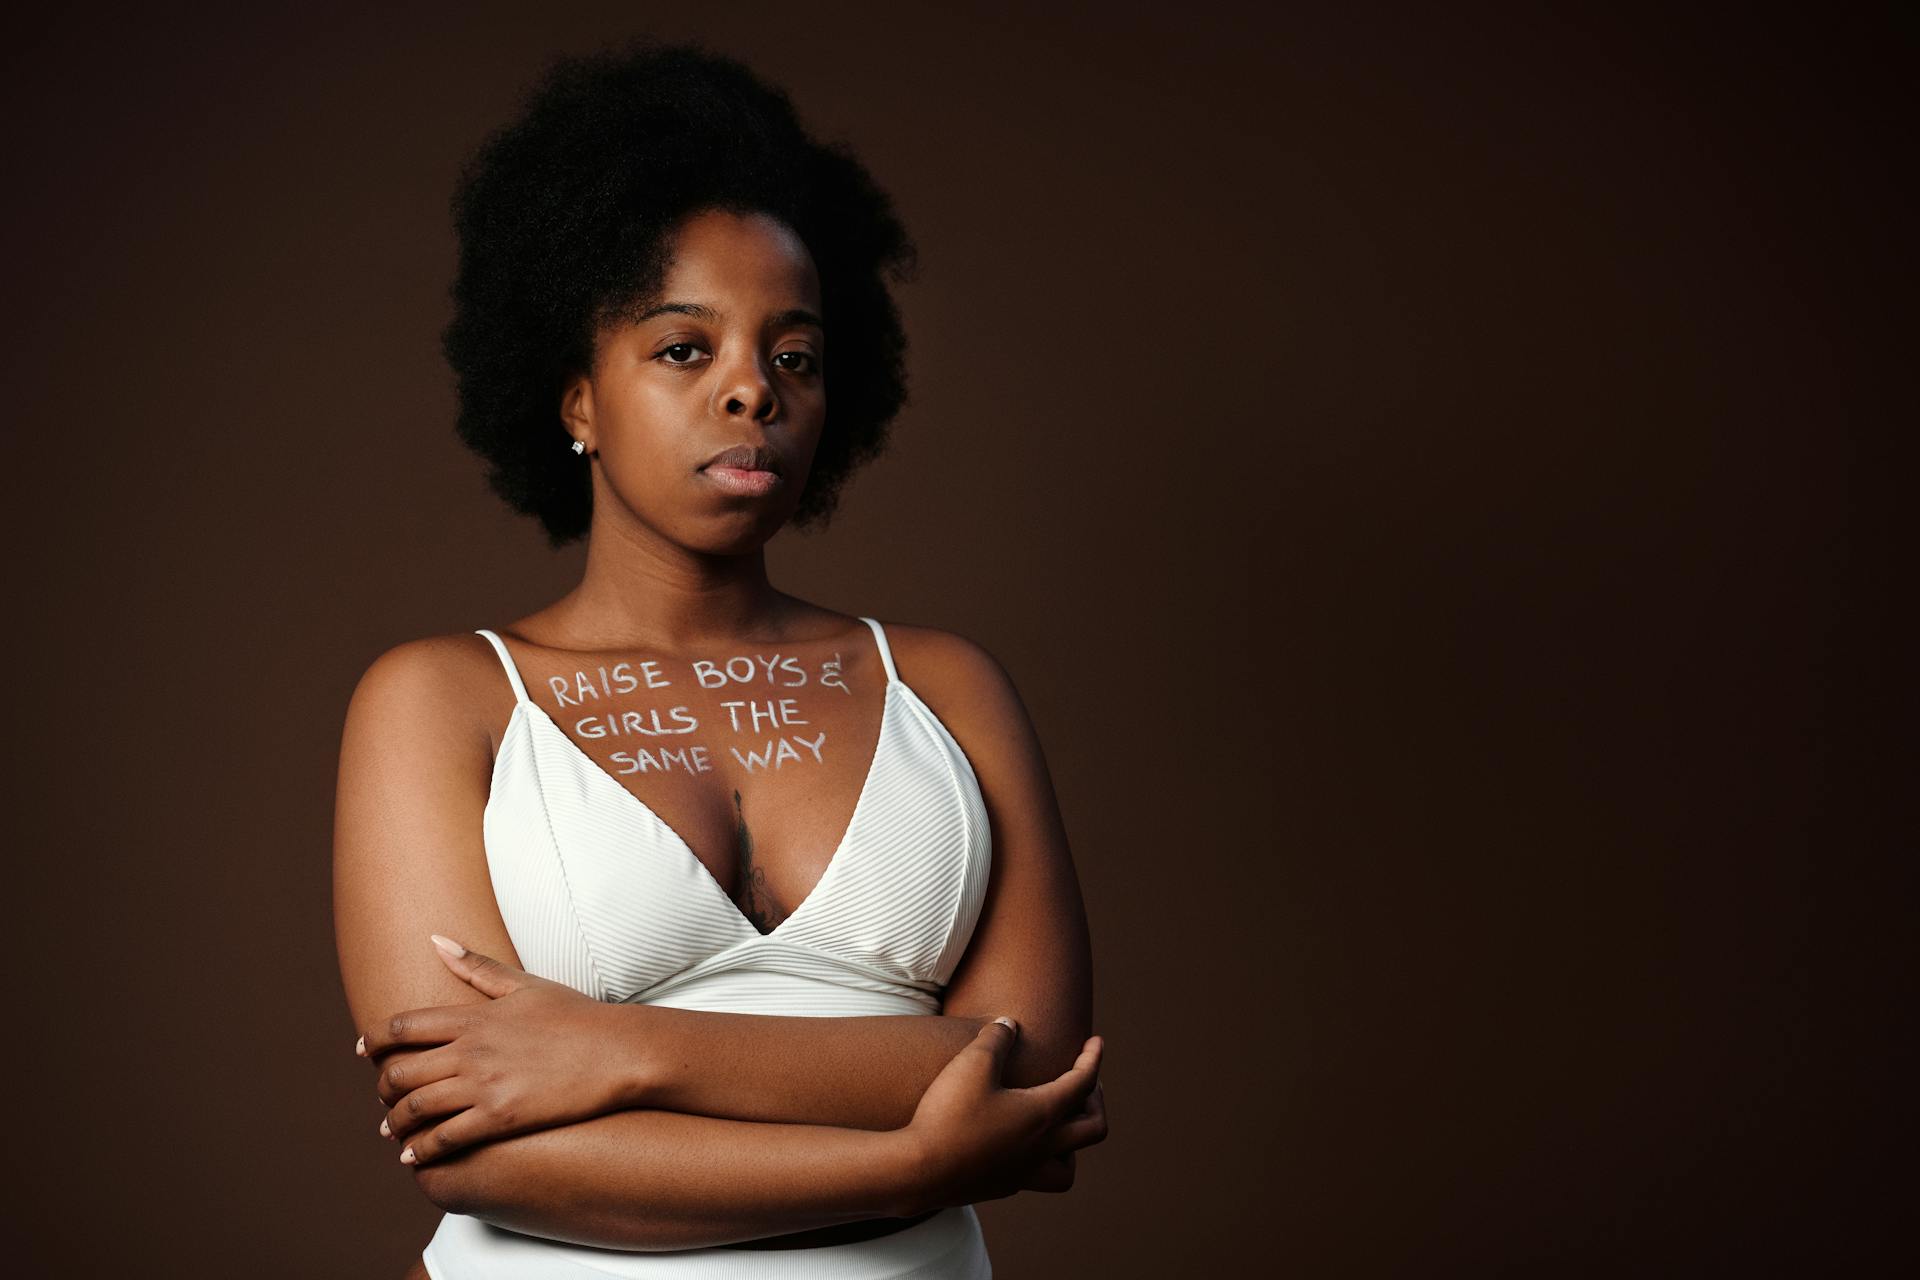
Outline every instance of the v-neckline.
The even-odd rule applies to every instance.
[[[515,715],[524,709],[554,733],[588,769],[638,810],[688,859],[721,902],[735,927],[756,938],[773,940],[821,897],[844,860],[847,847],[867,803],[892,723],[895,691],[905,687],[896,675],[883,686],[883,705],[880,729],[851,815],[819,879],[796,907],[771,930],[763,934],[745,915],[685,838],[655,810],[626,787],[581,748],[540,705],[527,696],[516,700]]]

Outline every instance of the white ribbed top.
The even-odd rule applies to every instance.
[[[529,696],[510,651],[497,633],[481,628],[500,658],[517,700],[496,757],[483,822],[486,858],[499,908],[524,968],[599,999],[718,1011],[817,1016],[934,1013],[975,929],[990,872],[992,836],[972,765],[945,726],[898,675],[881,624],[865,616],[887,674],[880,735],[849,825],[816,888],[771,933],[761,935],[679,835],[647,805],[598,765]],[[631,1252],[594,1249],[507,1232],[470,1218],[447,1214],[424,1256],[435,1280],[596,1275],[708,1278],[839,1276],[877,1280],[972,1280],[990,1274],[977,1219],[968,1205],[889,1236],[815,1249]]]

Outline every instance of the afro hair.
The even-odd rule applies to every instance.
[[[518,116],[481,145],[462,171],[451,203],[459,260],[442,347],[457,381],[457,435],[489,465],[487,483],[512,509],[539,519],[555,548],[587,534],[592,503],[588,471],[568,448],[558,408],[564,385],[591,369],[598,330],[642,308],[659,291],[670,266],[671,232],[684,217],[709,208],[770,215],[794,230],[814,257],[835,355],[828,373],[829,411],[808,482],[791,520],[798,527],[827,523],[850,473],[883,450],[891,421],[906,402],[906,336],[887,282],[913,278],[916,252],[888,197],[843,143],[815,141],[804,132],[788,96],[737,61],[691,43],[665,44],[643,36],[619,49],[559,59],[543,75]]]

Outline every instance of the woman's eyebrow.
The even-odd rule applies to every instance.
[[[681,314],[711,322],[719,322],[723,316],[715,309],[702,303],[673,301],[660,303],[646,310],[637,318],[636,323],[641,323],[662,314]],[[795,307],[776,313],[768,318],[767,328],[782,328],[797,325],[809,325],[824,330],[824,324],[818,315],[804,307]]]

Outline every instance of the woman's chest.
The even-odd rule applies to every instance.
[[[877,736],[844,815],[826,819],[842,829],[823,859],[780,866],[792,905],[756,919],[751,843],[731,866],[737,894],[679,832],[537,708],[522,704],[502,738],[484,819],[486,855],[500,911],[526,967],[602,999],[631,1000],[717,957],[755,959],[756,949],[837,960],[881,981],[945,985],[977,917],[990,863],[991,838],[977,785],[964,755],[931,712],[903,685],[891,686]]]

